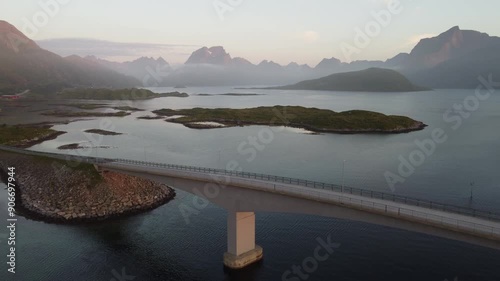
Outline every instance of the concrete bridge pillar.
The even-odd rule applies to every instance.
[[[227,251],[224,255],[224,265],[232,269],[239,269],[247,266],[262,259],[263,255],[263,249],[259,246],[255,244],[255,212],[236,212],[228,210],[228,214],[227,235],[228,247]]]

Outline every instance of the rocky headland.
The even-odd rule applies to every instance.
[[[99,173],[93,165],[0,151],[0,172],[4,181],[8,167],[16,167],[16,211],[29,218],[58,223],[69,223],[92,222],[134,214],[150,210],[168,202],[176,196],[174,190],[162,184],[131,176],[110,172]]]

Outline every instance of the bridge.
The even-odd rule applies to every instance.
[[[165,184],[175,189],[182,190],[204,198],[228,211],[227,226],[227,251],[224,255],[224,265],[238,270],[263,258],[263,249],[255,243],[255,212],[301,213],[356,221],[396,228],[464,242],[500,250],[500,214],[486,211],[406,197],[393,194],[312,181],[261,174],[177,165],[130,160],[75,156],[62,154],[38,152],[8,147],[0,146],[1,150],[94,164],[100,172],[112,171],[148,179]]]

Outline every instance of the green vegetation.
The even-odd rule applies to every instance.
[[[339,73],[318,79],[303,81],[296,84],[280,87],[274,87],[270,89],[306,90],[342,91],[378,92],[404,92],[423,91],[428,89],[414,85],[403,75],[393,70],[376,68],[371,68],[366,70],[343,73]]]
[[[158,94],[146,89],[139,89],[135,88],[125,89],[105,89],[83,88],[73,88],[71,89],[66,89],[61,92],[57,95],[57,98],[64,99],[98,100],[147,100],[156,98],[167,97],[188,97],[189,95],[185,93],[175,92]]]
[[[52,110],[54,111],[50,111],[42,113],[41,115],[49,116],[64,117],[124,117],[130,115],[130,113],[123,111],[112,113],[89,112],[78,112],[70,111]]]
[[[95,186],[100,183],[103,179],[102,175],[96,170],[93,164],[84,163],[79,161],[69,160],[64,160],[42,156],[36,156],[30,155],[26,157],[32,158],[34,163],[41,165],[46,165],[54,167],[54,164],[57,164],[57,166],[62,167],[75,171],[80,171],[84,173],[86,179],[90,179],[90,183],[89,186],[91,187]],[[8,153],[13,153],[12,151]]]
[[[0,126],[0,144],[5,145],[12,146],[16,146],[51,136],[60,133],[51,129],[39,127],[15,126],[9,126],[4,124]]]
[[[303,128],[317,132],[332,132],[345,133],[368,132],[380,132],[397,133],[423,129],[425,125],[408,117],[400,116],[389,116],[379,113],[367,111],[356,110],[337,113],[333,111],[314,108],[306,108],[298,106],[276,106],[272,107],[263,107],[243,109],[229,109],[225,108],[213,109],[196,108],[179,110],[165,109],[154,111],[155,114],[162,116],[171,116],[180,115],[185,116],[167,121],[171,122],[180,123],[189,126],[190,123],[199,122],[215,122],[223,124],[227,126],[256,125],[289,126]]]
[[[104,135],[121,135],[123,134],[119,133],[103,130],[99,129],[91,129],[84,131],[84,132],[88,133]]]

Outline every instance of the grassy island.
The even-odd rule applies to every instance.
[[[329,110],[296,106],[276,106],[272,107],[263,107],[243,109],[229,109],[225,108],[211,109],[200,108],[176,110],[168,109],[162,109],[153,112],[160,116],[183,116],[179,118],[166,120],[169,122],[179,123],[192,128],[214,128],[213,124],[207,124],[207,127],[200,126],[200,123],[207,122],[214,122],[222,124],[228,127],[234,126],[257,125],[286,126],[302,128],[315,132],[346,133],[403,133],[422,129],[427,126],[423,123],[404,116],[389,116],[375,112],[356,110],[341,112],[336,112]]]

